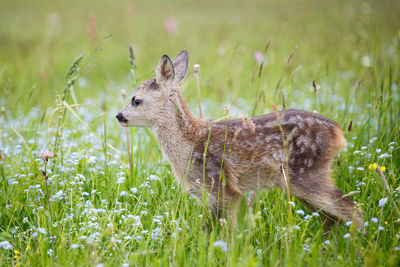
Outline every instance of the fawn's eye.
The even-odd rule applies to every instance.
[[[138,99],[137,100],[134,96],[132,99],[132,106],[136,107],[140,105],[142,102],[142,100]]]

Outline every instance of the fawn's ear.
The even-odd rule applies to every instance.
[[[174,80],[175,76],[175,73],[173,64],[171,60],[167,55],[163,55],[160,61],[155,70],[156,81],[158,85],[166,86],[170,85]]]
[[[187,74],[189,58],[188,51],[186,50],[182,50],[178,56],[173,60],[173,62],[175,73],[175,79],[177,83],[181,83],[185,78]]]

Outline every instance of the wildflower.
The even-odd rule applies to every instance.
[[[369,56],[366,55],[362,57],[361,62],[364,67],[370,67],[371,65],[371,61]]]
[[[384,153],[379,156],[377,157],[380,159],[384,158],[388,158],[392,156],[391,155],[387,153]]]
[[[346,233],[343,237],[345,239],[351,238],[350,237],[350,233]]]
[[[378,206],[381,207],[383,207],[386,203],[388,198],[381,198],[383,199],[379,200]]]
[[[376,170],[378,169],[378,165],[376,163],[372,163],[374,164],[371,164],[368,166],[371,171],[373,169]],[[380,169],[383,173],[384,172],[386,171],[386,167],[385,166],[381,166]]]
[[[156,175],[150,175],[147,179],[147,180],[154,181],[158,181],[161,179]]]
[[[264,61],[264,57],[262,53],[259,51],[255,51],[253,54],[253,56],[257,63],[260,64]]]
[[[330,240],[326,240],[324,243],[324,244],[329,245],[330,244]]]
[[[294,208],[295,207],[295,203],[291,201],[287,202]]]
[[[45,229],[43,228],[37,228],[36,230],[41,233],[44,234],[46,234],[47,233]]]
[[[378,229],[380,231],[384,230],[384,227],[383,226],[379,226]]]
[[[134,187],[130,189],[133,194],[136,194],[138,192],[137,188]]]
[[[49,151],[42,150],[42,155],[46,158],[55,156],[54,155],[54,153]]]
[[[7,249],[12,249],[12,248],[11,244],[7,241],[4,241],[0,242],[0,248]]]
[[[175,18],[171,17],[166,19],[164,24],[166,32],[169,34],[173,34],[176,33],[177,29],[177,22]]]
[[[305,212],[301,209],[297,210],[296,209],[296,213],[303,216],[305,215]]]
[[[154,229],[151,233],[151,239],[156,240],[160,237],[162,232],[161,228],[158,228]]]
[[[312,252],[311,249],[310,249],[308,244],[304,244],[303,246],[303,250],[304,250],[308,252]]]
[[[375,163],[371,164],[370,163],[369,168],[370,170],[375,169],[376,171],[377,167],[377,164]]]
[[[128,196],[129,195],[126,191],[122,191],[120,194],[120,196]]]
[[[70,248],[73,249],[75,249],[79,247],[79,245],[77,244],[71,244]]]
[[[228,251],[228,247],[227,243],[221,240],[217,241],[213,243],[213,247],[220,247],[222,251]]]
[[[372,219],[371,217],[371,222],[377,223],[378,222],[378,218],[374,217]]]
[[[117,181],[117,184],[121,184],[125,182],[125,177],[119,177]]]
[[[224,106],[225,113],[228,114],[229,112],[229,106],[230,105],[226,104]]]

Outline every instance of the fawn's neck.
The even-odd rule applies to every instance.
[[[170,105],[163,116],[163,120],[156,124],[153,128],[156,137],[162,149],[167,156],[171,164],[173,172],[178,179],[182,181],[185,175],[192,152],[194,142],[199,138],[199,132],[204,123],[201,119],[195,118],[186,104],[180,91],[178,89],[175,94],[171,97],[169,105]]]

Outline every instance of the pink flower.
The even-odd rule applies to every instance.
[[[53,157],[54,155],[54,153],[49,151],[42,150],[42,155],[45,157]]]
[[[255,51],[253,55],[254,58],[258,64],[260,64],[264,61],[264,57],[262,53],[259,51]]]
[[[168,34],[172,34],[176,33],[177,29],[177,22],[175,18],[171,17],[166,19],[164,25],[165,25],[165,29]]]

